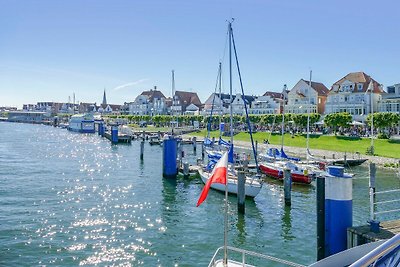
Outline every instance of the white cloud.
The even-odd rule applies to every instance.
[[[150,79],[142,79],[132,82],[120,85],[112,89],[114,91],[118,91],[122,89],[140,84],[149,80]]]

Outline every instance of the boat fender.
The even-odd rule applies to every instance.
[[[304,169],[303,172],[304,175],[308,175],[308,170],[306,169]]]
[[[283,174],[282,170],[279,170],[278,173],[278,177],[284,176],[283,175]]]

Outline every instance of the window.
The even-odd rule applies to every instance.
[[[358,91],[362,91],[363,87],[363,85],[362,84],[358,84]]]

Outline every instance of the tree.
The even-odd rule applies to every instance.
[[[379,112],[373,114],[373,122],[375,127],[379,129],[392,126],[399,123],[400,119],[400,115],[396,113],[386,112]],[[370,127],[371,125],[372,113],[367,116],[367,123]]]
[[[338,125],[340,127],[348,128],[352,120],[352,116],[348,113],[347,112],[343,112],[341,113],[332,113],[325,116],[324,121],[325,124],[330,127],[333,127],[335,135],[336,135]]]

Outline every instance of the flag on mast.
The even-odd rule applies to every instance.
[[[216,183],[225,184],[227,183],[227,178],[228,158],[228,152],[225,152],[223,155],[216,164],[211,174],[202,191],[197,203],[196,207],[198,207],[206,198],[208,194],[208,192],[212,183]]]

